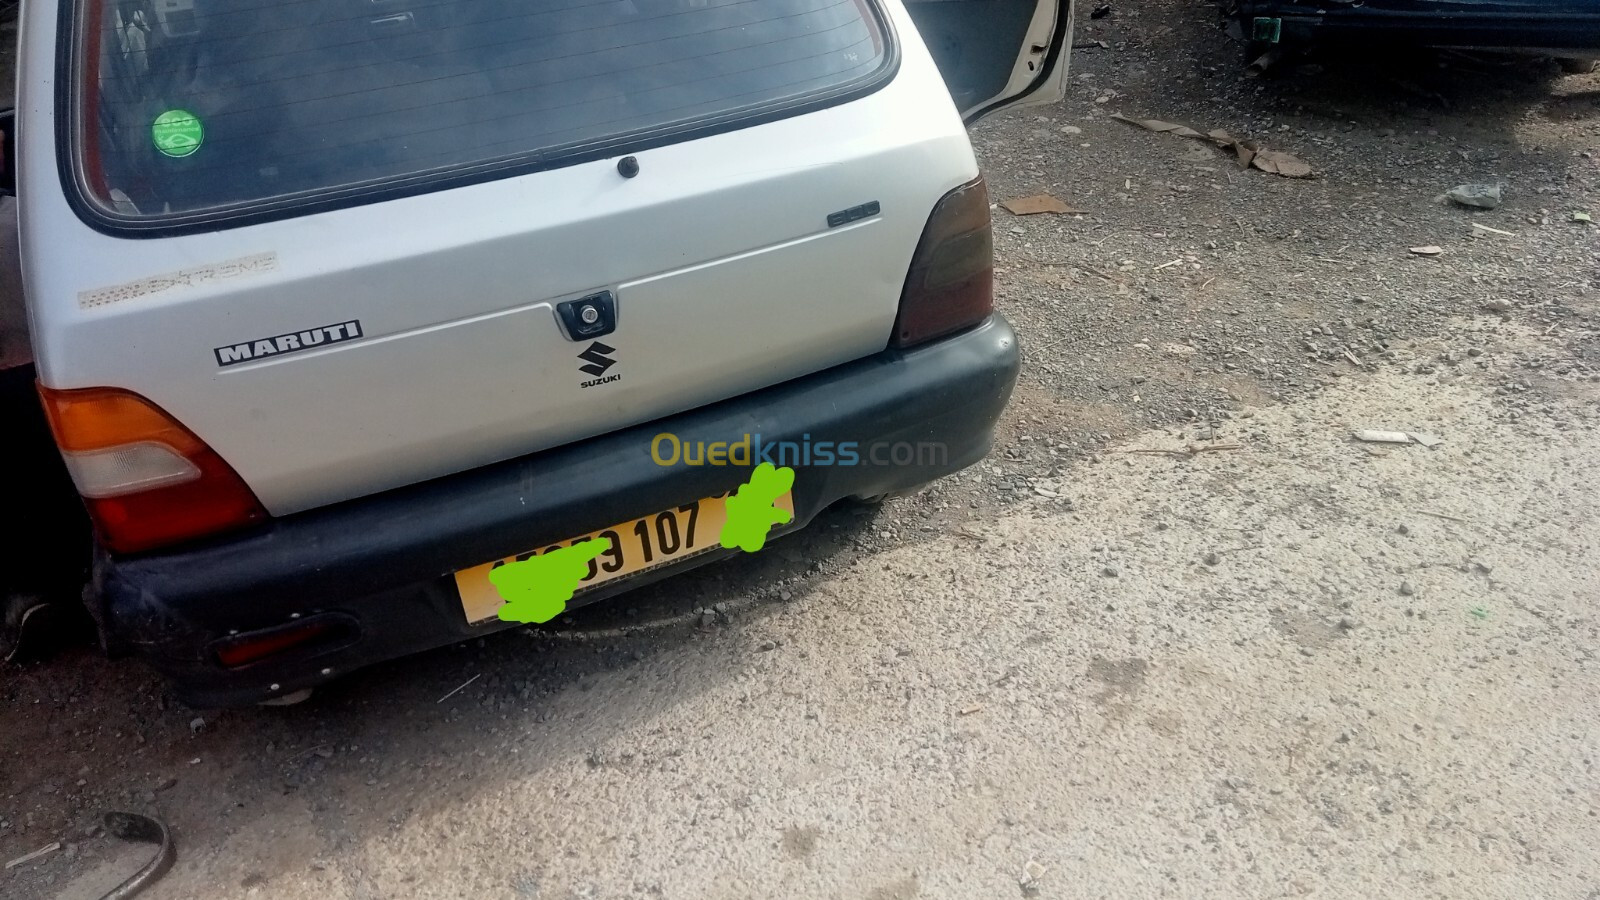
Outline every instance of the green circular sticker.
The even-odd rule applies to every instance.
[[[152,138],[156,149],[165,156],[178,158],[190,156],[199,149],[204,139],[204,130],[200,121],[190,112],[183,110],[168,110],[157,117],[151,126]]]

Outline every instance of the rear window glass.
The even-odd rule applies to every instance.
[[[868,0],[194,0],[81,0],[79,15],[76,164],[87,193],[113,217],[156,219],[392,183],[479,169],[494,173],[557,165],[791,108],[852,89],[886,66],[885,34]]]

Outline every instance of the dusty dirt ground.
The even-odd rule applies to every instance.
[[[108,807],[154,812],[173,824],[181,856],[150,897],[905,898],[1227,896],[1600,897],[1600,727],[1597,623],[1600,453],[1600,234],[1569,214],[1600,209],[1600,77],[1561,77],[1552,63],[1428,54],[1380,63],[1324,60],[1268,80],[1247,79],[1207,5],[1153,0],[1080,26],[1075,84],[1067,103],[983,124],[974,135],[997,201],[1047,190],[1088,214],[1015,218],[997,209],[1001,307],[1024,335],[1025,368],[993,457],[964,474],[878,510],[838,509],[766,553],[701,570],[537,631],[512,633],[374,668],[288,710],[215,711],[182,709],[147,671],[79,649],[0,682],[0,861],[60,840],[64,848],[0,874],[5,897],[93,897],[138,863],[93,827]],[[1306,159],[1317,177],[1300,182],[1237,169],[1215,149],[1110,121],[1110,112],[1228,130]],[[1491,213],[1441,205],[1434,197],[1462,181],[1503,181],[1507,203]],[[1366,445],[1350,440],[1356,428],[1394,428],[1438,435],[1439,447]]]

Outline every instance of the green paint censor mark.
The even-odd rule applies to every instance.
[[[529,624],[538,624],[550,621],[563,612],[588,570],[590,562],[609,549],[612,543],[611,538],[585,542],[497,567],[488,574],[489,579],[506,602],[498,611],[499,620]]]
[[[1490,614],[1489,610],[1485,607],[1481,606],[1474,606],[1469,609],[1469,613],[1477,619],[1482,620],[1489,618]]]
[[[180,108],[161,113],[153,122],[151,128],[152,140],[157,150],[165,156],[175,158],[187,157],[197,152],[204,140],[204,128],[199,119],[191,113]]]
[[[751,553],[761,550],[772,527],[790,521],[791,514],[774,506],[774,501],[793,487],[795,471],[788,467],[776,468],[770,463],[762,463],[753,471],[751,479],[726,501],[726,520],[720,535],[721,546],[730,549],[737,547]]]

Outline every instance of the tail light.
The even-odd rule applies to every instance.
[[[904,349],[982,322],[993,312],[993,254],[988,193],[981,176],[945,194],[934,208],[917,247],[902,294],[893,345]]]
[[[159,408],[134,393],[112,388],[57,390],[41,386],[39,390],[59,450],[104,544],[117,553],[132,553],[243,526],[266,518],[266,513],[240,476],[206,444]]]

